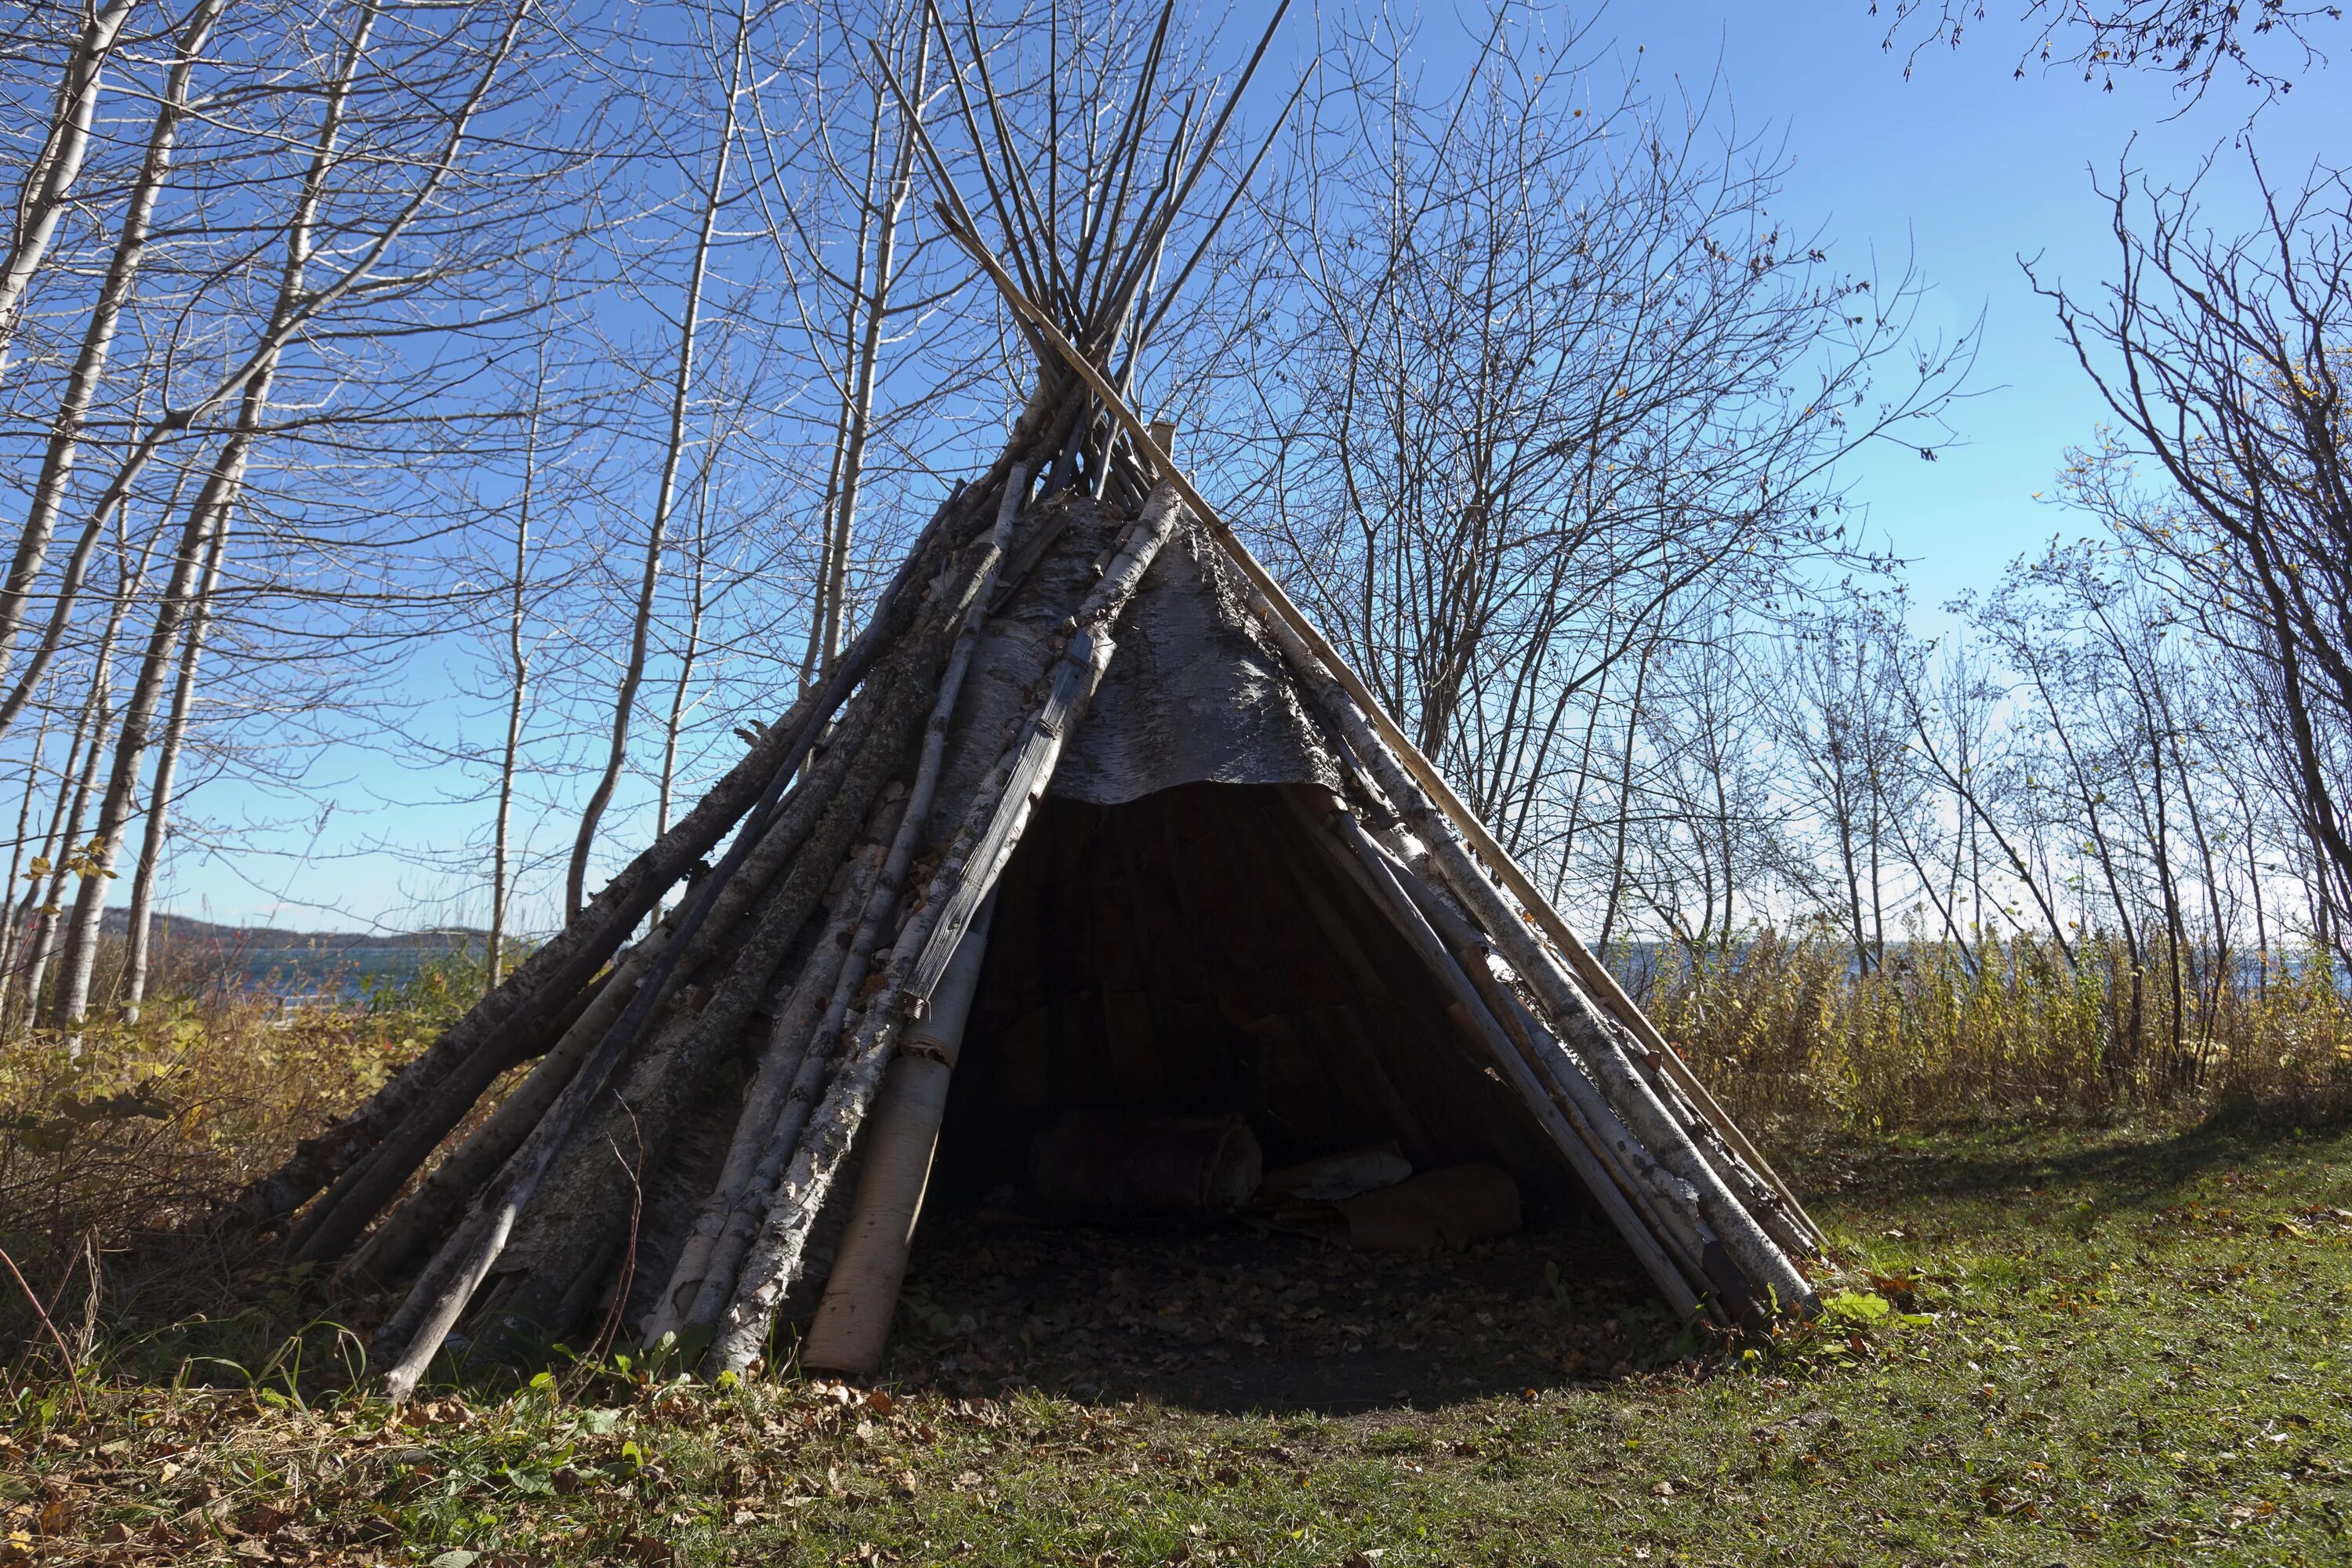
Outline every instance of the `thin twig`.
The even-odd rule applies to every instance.
[[[601,1363],[617,1336],[633,1278],[638,1246],[642,1206],[641,1173],[644,1147],[635,1112],[625,1099],[614,1097],[629,1117],[639,1150],[639,1163],[632,1166],[608,1137],[608,1145],[627,1172],[631,1185],[631,1209],[627,1236],[607,1313],[588,1354],[588,1365]]]
[[[64,1359],[68,1390],[71,1394],[79,1415],[87,1415],[87,1410],[79,1389],[78,1363],[50,1316],[14,1260],[4,1248],[0,1248],[0,1262],[5,1264]]]

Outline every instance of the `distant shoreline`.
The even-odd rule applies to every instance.
[[[196,942],[229,946],[258,945],[323,952],[352,948],[408,948],[446,952],[481,945],[488,940],[486,929],[451,926],[402,932],[308,931],[257,925],[226,924],[179,914],[158,912],[153,918],[153,937],[159,942]],[[101,933],[119,937],[128,931],[129,909],[117,905],[103,911]]]
[[[152,933],[156,959],[184,975],[201,974],[205,984],[278,999],[288,1005],[331,1005],[361,1001],[378,986],[407,984],[444,960],[485,952],[488,933],[478,928],[446,927],[404,932],[325,931],[221,923],[177,914],[157,914]],[[120,940],[128,931],[128,909],[112,907],[104,912],[102,934]]]

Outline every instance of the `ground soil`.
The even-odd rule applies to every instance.
[[[1349,1412],[1438,1405],[1622,1376],[1676,1354],[1677,1328],[1617,1238],[1579,1215],[1538,1216],[1519,1236],[1421,1257],[1359,1253],[1246,1221],[1121,1230],[1067,1226],[994,1212],[927,1215],[913,1258],[886,1378],[902,1387],[998,1395],[1026,1389],[1092,1402],[1141,1398],[1208,1412]]]

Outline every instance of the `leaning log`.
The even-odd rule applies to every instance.
[[[1808,1306],[1816,1300],[1812,1287],[1664,1104],[1629,1057],[1624,1043],[1519,912],[1496,888],[1381,736],[1289,622],[1269,603],[1260,604],[1261,616],[1305,691],[1371,773],[1373,781],[1421,837],[1446,886],[1480,921],[1503,955],[1533,993],[1554,1035],[1568,1046],[1615,1114],[1660,1163],[1696,1193],[1700,1214],[1755,1295],[1780,1309]]]
[[[477,1192],[509,1158],[616,1019],[671,935],[667,922],[623,957],[590,1005],[487,1120],[433,1170],[419,1188],[375,1229],[337,1271],[338,1280],[363,1289],[395,1279],[444,1235]]]
[[[772,858],[799,844],[828,805],[854,758],[860,753],[878,706],[862,696],[844,714],[829,746],[810,763],[803,786],[775,799],[764,820],[748,824],[722,872],[712,872],[700,897],[689,900],[676,915],[681,936],[677,945],[664,944],[607,1030],[618,1042],[607,1055],[615,1063],[667,999],[725,945],[749,902],[732,894],[764,872],[772,873]],[[345,1173],[295,1228],[292,1251],[297,1261],[322,1261],[340,1257],[507,1068],[499,1055],[485,1050],[457,1062],[364,1161]],[[884,668],[904,665],[908,654],[901,647]]]
[[[561,932],[530,955],[490,994],[355,1110],[325,1132],[301,1142],[282,1166],[242,1192],[231,1210],[240,1222],[256,1229],[274,1226],[370,1152],[456,1065],[486,1049],[496,1051],[503,1070],[545,1048],[549,1022],[587,984],[654,905],[761,800],[775,780],[795,770],[824,721],[906,631],[955,531],[965,492],[960,486],[938,510],[880,599],[874,617],[826,678],[761,733],[750,751],[686,816],[614,878]]]
[[[1307,833],[1334,868],[1363,891],[1454,999],[1449,1012],[1539,1121],[1547,1136],[1578,1173],[1643,1268],[1681,1316],[1687,1317],[1702,1310],[1686,1275],[1630,1205],[1616,1178],[1538,1079],[1505,1028],[1384,861],[1365,854],[1349,830],[1361,831],[1353,816],[1336,802],[1324,820],[1307,822]],[[1689,1273],[1698,1273],[1696,1250],[1685,1261]],[[1285,795],[1306,812],[1296,793]]]
[[[1114,647],[1110,630],[1182,511],[1181,504],[1165,487],[1157,489],[1106,566],[1104,577],[1080,606],[1045,701],[978,791],[944,860],[901,933],[881,992],[869,1007],[772,1203],[725,1318],[720,1322],[703,1363],[706,1373],[743,1373],[760,1357],[783,1294],[797,1278],[811,1228],[847,1155],[908,1013],[928,1001],[1052,777],[1066,736],[1079,722],[1102,680]]]
[[[682,1330],[704,1328],[715,1321],[785,1159],[796,1144],[815,1092],[841,1042],[851,1006],[862,994],[873,955],[893,925],[919,837],[926,829],[943,770],[950,728],[983,628],[1001,599],[1008,547],[1027,492],[1028,467],[1017,462],[1006,475],[996,520],[935,690],[920,752],[889,849],[865,893],[859,919],[831,982],[831,996],[820,1023],[805,1037],[798,1031],[810,987],[790,1007],[791,1029],[773,1039],[761,1070],[761,1091],[750,1096],[714,1188],[643,1332],[651,1345]],[[790,1070],[792,1088],[778,1104],[772,1088]]]
[[[855,852],[836,893],[828,898],[827,924],[774,1016],[716,1177],[684,1234],[668,1279],[640,1329],[646,1344],[657,1345],[685,1326],[685,1314],[708,1271],[721,1233],[758,1181],[763,1131],[775,1123],[791,1098],[814,1094],[797,1088],[809,1049],[846,963],[868,898],[903,812],[904,791],[887,792],[874,815],[866,843]]]
[[[865,742],[822,786],[804,792],[823,807],[777,887],[751,917],[751,932],[708,977],[709,990],[691,1025],[672,1043],[642,1058],[593,1121],[565,1141],[534,1184],[526,1233],[534,1262],[525,1277],[509,1285],[498,1312],[501,1344],[520,1346],[549,1323],[580,1262],[599,1238],[625,1225],[637,1177],[614,1150],[628,1150],[630,1163],[648,1170],[665,1155],[679,1121],[692,1108],[714,1066],[737,1047],[754,1011],[774,992],[788,952],[814,914],[886,784],[900,771],[929,705],[929,690],[951,621],[915,643],[869,702],[875,712]],[[969,596],[973,584],[966,580],[958,597]]]
[[[992,900],[961,943],[923,1018],[908,1028],[877,1096],[866,1159],[844,1243],[835,1258],[817,1312],[801,1353],[803,1366],[866,1377],[878,1369],[900,1291],[947,1105],[948,1092],[983,962]]]

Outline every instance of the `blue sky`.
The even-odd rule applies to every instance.
[[[2067,447],[2092,436],[2103,411],[2017,261],[2038,256],[2045,277],[2095,289],[2115,265],[2107,211],[2092,192],[2093,173],[2112,183],[2119,160],[2160,181],[2185,182],[2211,156],[2202,191],[2217,226],[2236,230],[2253,211],[2240,137],[2254,102],[2231,82],[2188,110],[2165,81],[2134,78],[2104,93],[2064,68],[2012,76],[2028,32],[1995,15],[1957,52],[1931,47],[1906,78],[1904,55],[1881,48],[1885,25],[1863,0],[1814,5],[1736,5],[1718,0],[1620,0],[1593,28],[1656,91],[1682,82],[1729,103],[1741,132],[1783,147],[1790,167],[1775,215],[1801,235],[1819,231],[1843,264],[1899,272],[1908,257],[1930,288],[1922,325],[1950,335],[1983,328],[1973,395],[1952,412],[1957,436],[1932,464],[1892,445],[1862,454],[1845,476],[1877,542],[1910,561],[1906,579],[1923,626],[1942,624],[1935,607],[1964,589],[1990,585],[2005,561],[2086,524],[2047,500]],[[441,782],[370,750],[333,772],[341,815],[314,838],[278,822],[265,834],[277,854],[243,859],[184,858],[167,871],[166,906],[215,919],[329,928],[483,919],[479,891],[380,846],[461,842],[481,821],[478,805],[446,803]],[[2266,163],[2284,181],[2342,142],[2327,134],[2327,78],[2320,72],[2252,121]],[[1484,6],[1431,6],[1423,35],[1434,70],[1444,71],[1484,29]],[[448,674],[427,654],[410,676],[411,693],[421,698]],[[561,841],[569,827],[552,823],[539,837]],[[235,820],[236,805],[216,800],[210,809]]]
[[[1655,86],[1677,77],[1700,89],[1718,71],[1742,125],[1783,138],[1792,166],[1780,210],[1800,231],[1818,221],[1848,260],[1870,247],[1894,267],[1909,252],[1933,290],[1924,322],[1957,333],[1985,319],[1973,395],[1951,416],[1960,439],[1931,463],[1887,447],[1858,460],[1850,475],[1876,534],[1909,560],[1913,599],[1927,614],[1961,589],[1990,584],[2006,561],[2084,523],[2046,500],[2066,449],[2094,433],[2104,409],[2018,265],[2021,255],[2072,289],[2092,289],[2115,271],[2109,210],[2092,194],[2094,172],[2111,187],[2119,161],[2164,182],[2186,183],[2210,155],[2215,161],[2201,187],[2216,226],[2233,232],[2254,210],[2239,137],[2256,100],[2234,83],[2221,83],[2187,112],[2168,82],[2136,77],[2104,93],[2066,68],[2012,75],[2031,31],[2008,22],[2022,0],[1997,0],[1958,51],[1934,46],[1917,55],[1906,81],[1904,53],[1882,50],[1886,23],[1860,0],[1809,5],[1627,1],[1604,13],[1601,25]],[[2342,103],[2330,114],[2326,76],[2318,73],[2254,118],[2252,135],[2273,178],[2294,181],[2315,155],[2342,148]]]

